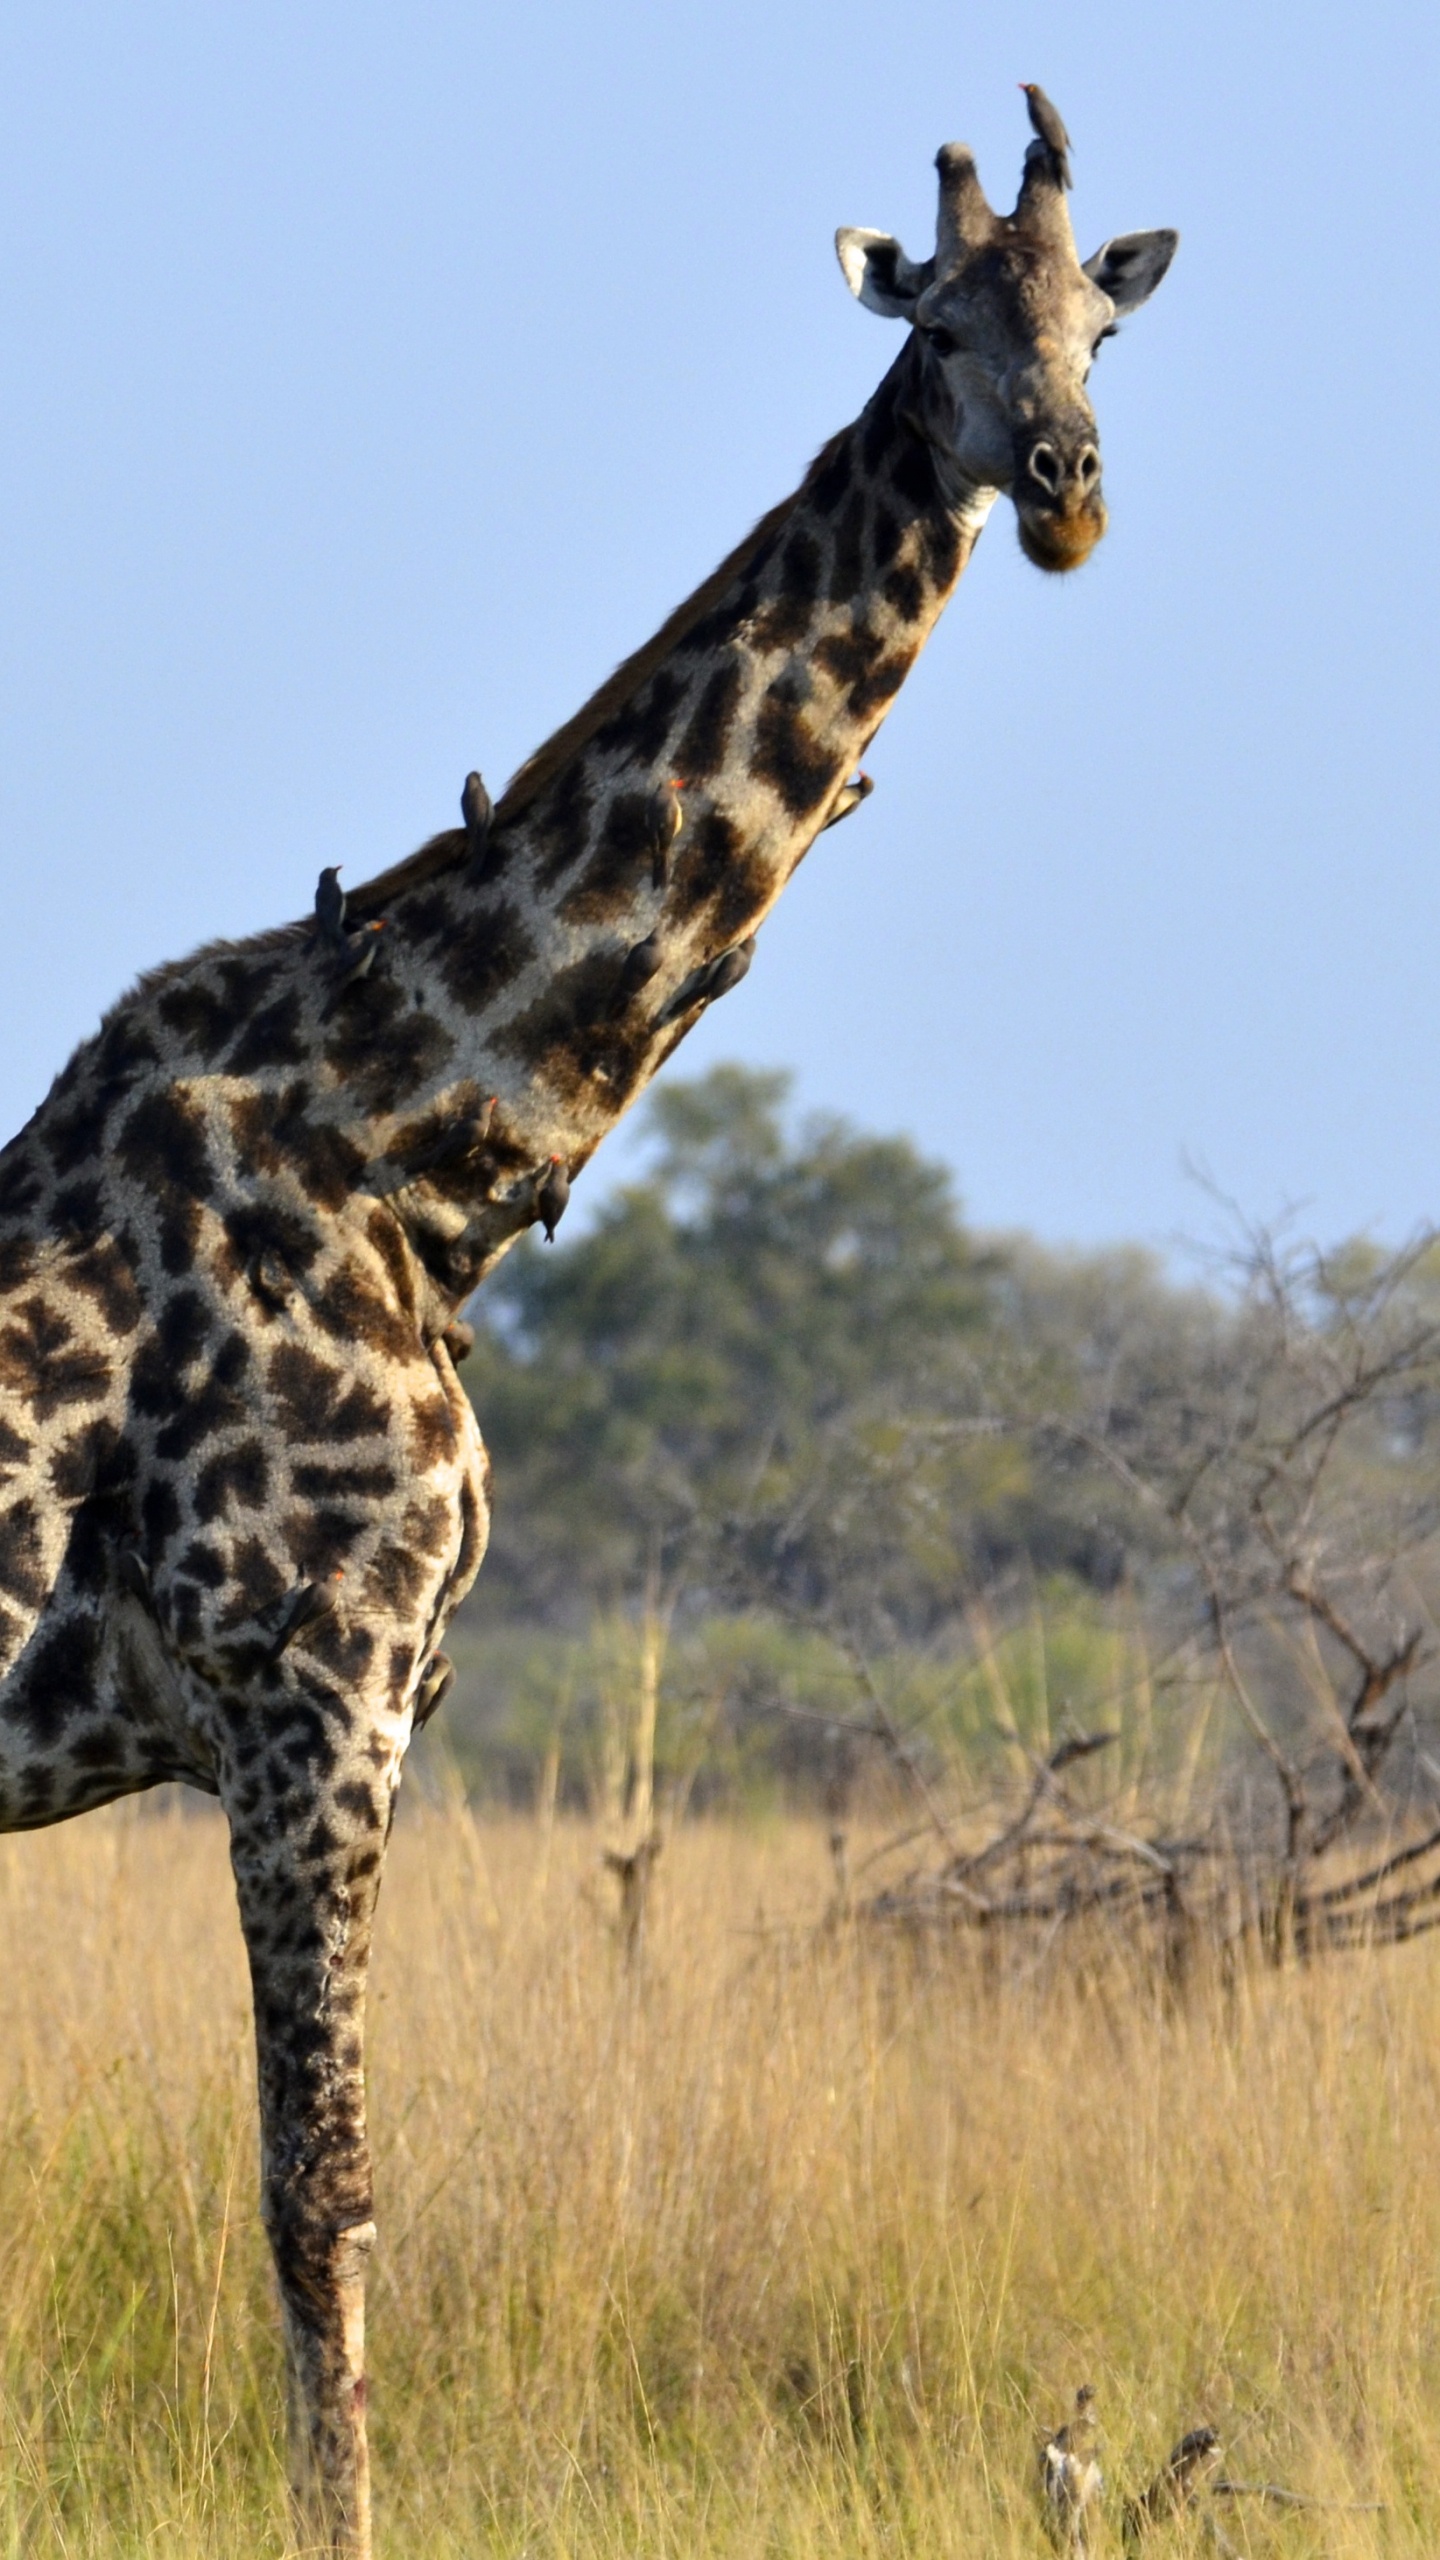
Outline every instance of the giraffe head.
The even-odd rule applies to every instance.
[[[862,229],[839,230],[835,244],[850,289],[871,310],[910,322],[913,332],[907,413],[941,458],[943,475],[959,497],[987,490],[1008,491],[1016,506],[1021,544],[1034,563],[1049,571],[1069,571],[1086,558],[1106,528],[1096,423],[1085,384],[1100,342],[1156,289],[1171,262],[1179,235],[1167,229],[1113,237],[1082,264],[1077,256],[1060,170],[1048,145],[1037,139],[1028,149],[1015,212],[998,216],[987,202],[968,147],[950,143],[937,156],[940,186],[936,249],[922,264],[911,261],[893,236]]]

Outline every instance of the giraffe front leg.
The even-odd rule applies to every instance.
[[[366,2266],[374,2236],[364,2085],[364,2005],[372,1926],[388,1828],[391,1789],[371,1772],[316,1791],[301,1784],[292,1795],[251,1784],[227,1789],[235,1877],[253,1985],[261,2119],[263,2210],[277,2274],[286,2337],[292,2479],[298,2536],[305,2547],[363,2560],[370,2554],[370,2503],[365,2404],[364,2315]]]

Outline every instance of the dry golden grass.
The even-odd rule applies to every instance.
[[[1236,2471],[1338,2499],[1384,2499],[1388,2513],[1226,2517],[1232,2540],[1296,2554],[1431,2554],[1440,2543],[1440,1951],[1435,1944],[1205,1992],[1171,2013],[1113,1957],[1084,1970],[1056,1955],[1024,1985],[991,1993],[971,1963],[814,1931],[829,1885],[819,1828],[690,1826],[666,1848],[644,1981],[624,1980],[592,1831],[412,1807],[393,1844],[374,1987],[372,2080],[381,2236],[371,2303],[380,2552],[794,2556],[1030,2554],[1044,2548],[1033,2501],[1036,2433],[1084,2378],[1098,2386],[1112,2483],[1140,2485],[1185,2425],[1216,2423]],[[257,2213],[246,1993],[221,1825],[209,1816],[127,1810],[0,1846],[0,2481],[0,2548],[32,2555],[281,2551],[278,2353]],[[1200,2547],[1190,2528],[1157,2534],[1156,2551]]]

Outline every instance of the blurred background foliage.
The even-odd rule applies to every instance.
[[[458,1683],[421,1766],[448,1761],[470,1790],[527,1802],[537,1791],[623,1813],[627,1701],[652,1679],[658,1802],[845,1802],[875,1773],[875,1715],[888,1715],[935,1764],[988,1781],[1008,1754],[1049,1750],[1056,1732],[1105,1720],[1170,1768],[1225,1748],[1204,1640],[1220,1572],[1233,1606],[1271,1634],[1266,1581],[1284,1583],[1255,1505],[1353,1352],[1363,1375],[1331,1473],[1295,1496],[1287,1523],[1365,1605],[1391,1609],[1402,1559],[1413,1606],[1431,1531],[1436,1262],[1428,1247],[1397,1258],[1362,1245],[1286,1263],[1271,1239],[1236,1235],[1234,1259],[1190,1286],[1138,1248],[1075,1254],[968,1230],[948,1178],[905,1140],[790,1112],[788,1076],[731,1065],[657,1089],[643,1109],[639,1175],[551,1249],[527,1239],[503,1263],[471,1309],[478,1339],[463,1372],[495,1464],[495,1516],[489,1559],[450,1639]],[[1303,1669],[1272,1644],[1261,1674],[1278,1731],[1305,1718]]]

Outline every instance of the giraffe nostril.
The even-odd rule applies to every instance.
[[[1053,445],[1043,441],[1033,446],[1028,456],[1027,467],[1030,475],[1052,498],[1059,496],[1064,476],[1061,458]]]
[[[1094,445],[1086,445],[1078,455],[1075,468],[1082,489],[1087,491],[1093,487],[1099,479],[1101,467],[1099,452]]]

